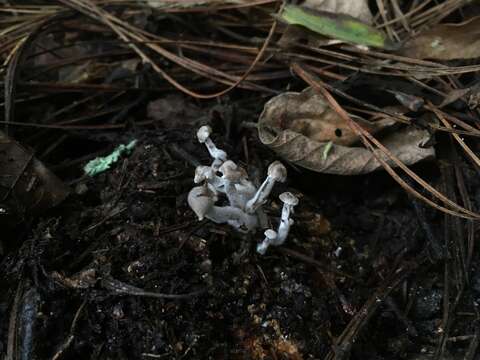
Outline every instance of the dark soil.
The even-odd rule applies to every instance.
[[[140,140],[132,154],[124,158],[110,171],[93,178],[82,178],[71,186],[76,190],[61,206],[31,223],[17,244],[7,243],[1,267],[3,292],[0,313],[3,320],[1,350],[6,351],[10,312],[19,311],[20,332],[32,332],[30,341],[24,333],[19,352],[34,353],[36,358],[51,358],[56,353],[70,359],[122,359],[145,358],[212,359],[292,359],[324,358],[331,351],[334,340],[355,317],[361,316],[359,328],[333,351],[355,358],[406,358],[435,349],[445,299],[444,268],[440,264],[444,256],[444,229],[436,226],[443,217],[411,199],[384,173],[348,178],[320,175],[289,168],[289,183],[277,187],[275,196],[287,188],[303,195],[295,217],[296,223],[285,247],[273,249],[263,257],[254,252],[262,234],[242,235],[227,227],[205,222],[198,223],[186,203],[186,195],[192,186],[193,166],[188,163],[194,159],[208,163],[208,153],[194,141],[194,128],[130,133]],[[274,158],[261,147],[250,131],[237,131],[228,139],[216,135],[216,140],[247,166],[251,173],[263,174],[266,165]],[[476,325],[468,311],[470,304],[461,302],[458,307],[465,308],[460,335],[475,333]],[[139,288],[151,293],[188,294],[182,299],[155,298],[149,293],[138,293]],[[267,209],[274,224],[277,220],[280,205],[274,200]],[[244,141],[254,158],[262,158],[261,162],[247,160],[241,146]],[[460,340],[446,345],[454,352],[465,343]],[[22,294],[11,309],[7,301],[17,292]],[[217,135],[225,131],[216,125]],[[13,230],[22,233],[22,226]]]

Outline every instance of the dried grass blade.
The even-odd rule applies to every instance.
[[[231,76],[220,71],[195,61],[177,56],[158,45],[154,43],[148,43],[146,37],[138,32],[133,28],[136,34],[132,31],[132,27],[128,26],[129,32],[124,22],[94,4],[89,0],[58,0],[65,4],[72,7],[88,16],[92,17],[103,22],[115,32],[119,38],[128,44],[140,57],[145,62],[150,64],[153,69],[179,90],[193,97],[201,99],[208,99],[218,97],[232,90],[238,86],[247,78],[263,55],[276,29],[276,22],[273,23],[268,36],[253,62],[244,74],[240,77]],[[211,94],[201,94],[193,91],[187,88],[174,79],[162,69],[146,54],[136,45],[131,42],[131,39],[141,42],[147,42],[146,46],[168,59],[185,68],[221,83],[226,83],[229,87],[219,92]],[[230,82],[211,76],[213,75],[228,78]],[[258,87],[264,91],[269,89]]]

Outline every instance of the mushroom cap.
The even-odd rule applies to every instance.
[[[288,205],[295,206],[298,204],[299,200],[295,195],[289,192],[285,192],[281,194],[280,195],[279,197],[282,202]]]
[[[195,170],[194,183],[198,184],[199,183],[207,179],[211,178],[213,174],[213,170],[208,166],[199,165],[201,166],[197,166]]]
[[[205,125],[199,128],[197,132],[197,138],[200,143],[204,143],[209,137],[212,132],[211,126]]]
[[[286,179],[287,175],[287,171],[284,165],[278,161],[274,161],[268,168],[268,175],[276,181],[280,182],[284,182]]]
[[[226,160],[219,169],[223,176],[222,177],[230,181],[238,182],[244,178],[246,178],[246,174],[245,170],[241,168],[231,160]]]
[[[270,240],[274,240],[277,236],[277,232],[271,229],[267,229],[264,233],[265,237]]]
[[[187,200],[190,207],[195,213],[199,220],[203,220],[206,213],[208,213],[216,201],[215,196],[207,187],[203,186],[194,187],[189,193]]]

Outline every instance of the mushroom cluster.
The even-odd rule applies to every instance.
[[[198,166],[195,171],[194,183],[200,185],[193,188],[188,195],[188,204],[200,220],[206,218],[216,223],[226,223],[241,232],[252,232],[260,228],[268,228],[268,221],[262,207],[267,201],[268,197],[276,182],[282,182],[286,181],[287,171],[283,164],[277,161],[269,165],[267,177],[258,189],[248,178],[247,172],[232,161],[227,159],[227,155],[225,151],[218,149],[210,137],[212,130],[209,126],[202,126],[197,133],[198,142],[205,144],[213,160],[211,166]],[[299,199],[291,193],[286,192],[278,196],[283,203],[281,218],[277,231],[270,229],[265,230],[265,239],[257,247],[257,252],[263,255],[270,245],[278,246],[284,243],[287,237],[290,227],[293,223],[291,215]],[[228,199],[229,205],[223,206],[216,205],[221,195]]]

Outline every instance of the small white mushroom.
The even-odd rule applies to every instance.
[[[208,180],[212,178],[214,174],[213,173],[213,169],[212,171],[211,167],[207,166],[199,165],[201,166],[197,166],[195,170],[194,183],[198,184],[206,180]]]
[[[224,192],[224,188],[222,179],[216,175],[214,170],[210,166],[205,166],[199,165],[195,170],[194,183],[198,184],[206,181],[215,191],[220,192]]]
[[[208,150],[210,155],[214,160],[212,167],[216,171],[220,165],[227,159],[227,155],[225,151],[218,149],[211,139],[210,136],[212,130],[210,126],[205,125],[199,128],[197,132],[197,138],[200,143],[204,143]]]
[[[257,247],[257,252],[263,256],[266,252],[268,248],[275,240],[277,236],[277,232],[271,229],[267,229],[264,233],[265,237],[262,243],[258,244]]]
[[[210,137],[212,131],[209,126],[202,126],[197,133],[198,142],[205,144],[213,160],[211,166],[198,166],[195,171],[194,183],[198,184],[203,182],[202,186],[195,187],[188,193],[188,203],[200,221],[206,218],[217,223],[226,223],[240,231],[245,232],[253,231],[260,225],[263,230],[268,226],[268,218],[261,208],[270,194],[275,182],[284,182],[286,178],[286,168],[278,161],[271,164],[268,169],[268,176],[258,189],[254,185],[248,178],[246,171],[232,161],[227,159],[227,155],[224,151],[217,148]],[[288,235],[289,229],[293,222],[289,217],[298,201],[296,197],[289,193],[284,193],[279,197],[284,203],[281,220],[277,231],[270,229],[265,232],[265,240],[256,248],[259,253],[264,254],[270,245],[279,245],[283,243]],[[230,206],[216,206],[218,192],[225,193],[230,203]]]
[[[205,186],[199,186],[192,188],[188,195],[187,201],[190,207],[194,212],[197,216],[199,221],[202,221],[206,216],[217,199],[215,194],[209,188]]]
[[[206,125],[202,126],[197,130],[197,138],[200,143],[205,143],[210,136],[212,132],[212,130],[210,126]]]
[[[285,192],[280,194],[279,198],[283,203],[281,218],[277,233],[277,238],[273,241],[273,245],[277,246],[284,243],[288,235],[290,227],[295,222],[290,217],[293,212],[294,208],[299,202],[298,198],[293,194],[289,192]]]
[[[215,205],[217,198],[214,192],[210,190],[207,186],[199,186],[194,188],[189,192],[187,201],[190,207],[195,213],[200,221],[206,218],[216,223],[227,223],[240,231],[247,232],[254,230],[258,225],[258,219],[254,216],[245,213],[240,209],[235,207],[229,206],[220,207]]]
[[[287,172],[285,166],[278,161],[275,161],[269,166],[268,171],[268,176],[257,191],[253,198],[248,201],[246,207],[246,211],[249,213],[254,213],[258,208],[264,204],[270,193],[276,181],[277,182],[284,182],[286,178]]]

